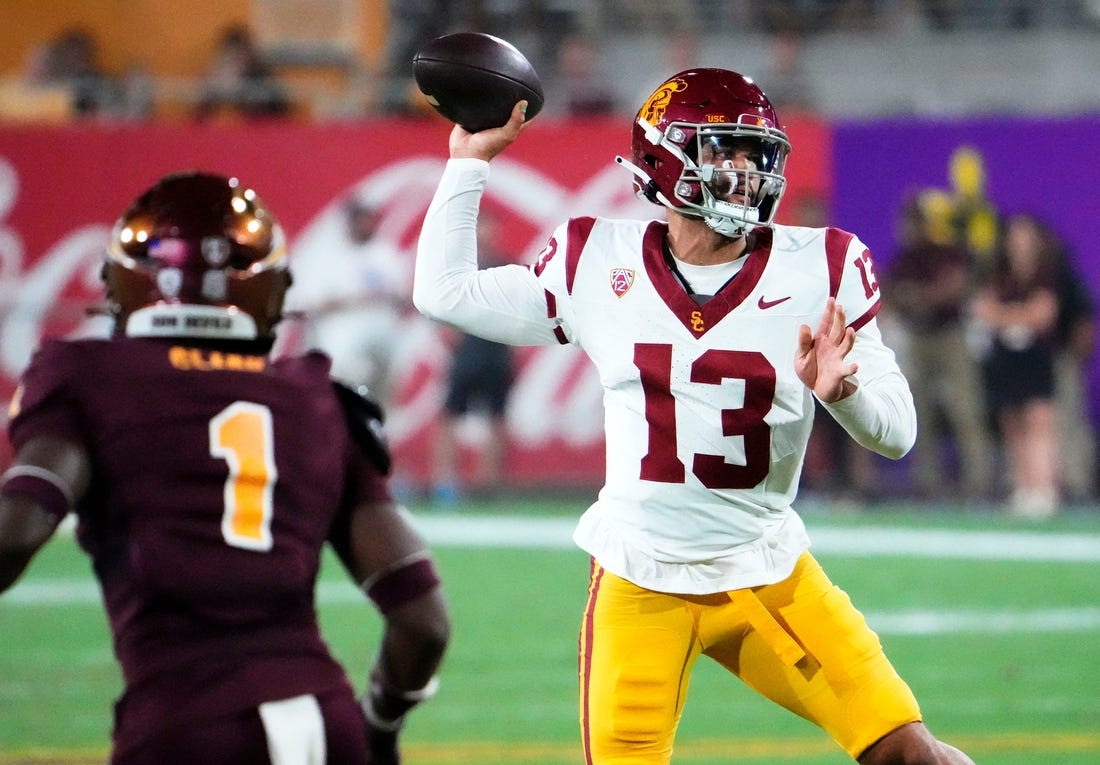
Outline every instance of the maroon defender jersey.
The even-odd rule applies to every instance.
[[[19,410],[9,427],[16,448],[35,435],[59,434],[83,443],[92,457],[94,476],[85,498],[77,505],[79,543],[93,559],[127,688],[117,712],[118,738],[132,742],[144,731],[202,716],[227,714],[269,700],[322,692],[349,682],[320,637],[313,597],[323,543],[341,537],[349,508],[362,499],[389,499],[388,488],[354,443],[330,381],[328,357],[318,354],[272,361],[266,357],[216,351],[149,339],[46,341],[23,376]]]

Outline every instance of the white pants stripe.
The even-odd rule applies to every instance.
[[[272,765],[324,765],[326,760],[326,746],[323,717],[315,695],[303,695],[293,698],[261,704],[258,709],[265,729]]]

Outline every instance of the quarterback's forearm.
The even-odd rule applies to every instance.
[[[545,297],[536,277],[525,266],[509,265],[479,270],[477,259],[477,218],[481,194],[488,177],[488,163],[474,159],[456,159],[448,162],[424,221],[419,240],[414,276],[413,303],[421,313],[487,339],[515,345],[556,343],[547,315]]]
[[[419,239],[414,272],[413,301],[416,308],[429,317],[455,323],[454,313],[461,304],[461,287],[478,268],[477,257],[477,219],[480,200],[489,172],[489,163],[471,159],[448,160],[424,220]]]
[[[872,384],[859,384],[853,394],[832,404],[823,404],[830,413],[858,443],[867,448],[891,459],[900,459],[912,448],[916,437],[916,419],[912,396],[905,378],[900,373],[876,379]]]
[[[899,459],[911,449],[915,441],[917,432],[915,407],[908,382],[898,367],[893,352],[883,343],[876,320],[872,320],[857,333],[850,359],[858,364],[859,370],[852,381],[857,386],[853,393],[831,404],[822,403],[834,418],[862,446],[892,459]]]

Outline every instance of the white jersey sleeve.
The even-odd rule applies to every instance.
[[[916,412],[908,382],[897,365],[894,353],[883,342],[874,317],[881,305],[881,295],[870,251],[856,236],[833,229],[829,233],[838,239],[842,236],[847,237],[843,263],[835,266],[833,279],[839,278],[839,283],[833,289],[838,302],[852,319],[849,324],[856,329],[855,344],[847,359],[860,367],[854,378],[857,388],[854,394],[834,404],[819,402],[860,445],[892,459],[898,459],[906,454],[913,445],[916,437]]]
[[[873,318],[856,333],[855,344],[847,359],[858,364],[859,370],[854,377],[857,387],[853,395],[832,404],[820,402],[834,418],[861,446],[893,459],[899,459],[909,451],[915,442],[917,429],[915,408],[909,384],[897,365],[893,352],[883,344],[877,324]]]
[[[554,334],[560,322],[549,309],[547,292],[529,267],[512,264],[483,269],[478,268],[476,238],[478,207],[489,173],[489,163],[474,159],[451,159],[447,164],[424,221],[419,240],[414,274],[413,303],[423,314],[489,340],[515,345],[541,345],[561,342],[560,330]]]

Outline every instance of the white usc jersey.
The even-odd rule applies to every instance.
[[[451,161],[424,224],[418,256],[414,301],[424,312],[474,333],[513,343],[576,342],[597,367],[604,392],[607,478],[597,500],[581,518],[573,538],[609,570],[641,586],[659,591],[700,594],[776,582],[786,577],[810,541],[792,508],[814,415],[814,397],[793,371],[800,325],[817,327],[829,296],[836,296],[858,334],[850,359],[858,364],[857,393],[829,409],[857,440],[890,456],[900,456],[911,446],[915,423],[908,386],[873,322],[880,298],[869,251],[854,236],[839,230],[779,226],[757,230],[755,246],[732,281],[701,306],[685,290],[668,265],[664,249],[666,223],[575,218],[559,227],[532,269],[514,266],[478,271],[467,227],[485,177],[486,162]]]

